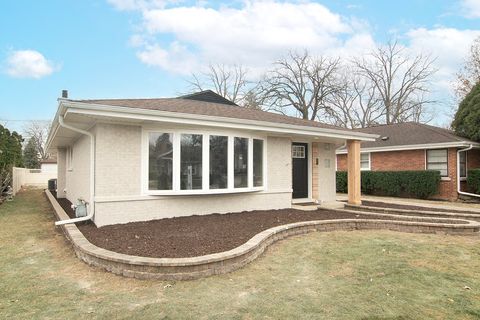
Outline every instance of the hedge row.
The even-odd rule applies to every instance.
[[[422,170],[424,171],[361,171],[361,189],[362,193],[366,194],[388,196],[411,197],[424,199],[438,193],[440,178],[440,171]],[[336,173],[336,182],[337,192],[347,193],[348,188],[347,186],[348,182],[347,172],[341,171]]]
[[[480,169],[472,169],[468,171],[467,180],[467,184],[469,188],[470,189],[475,193],[480,194]]]

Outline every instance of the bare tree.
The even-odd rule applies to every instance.
[[[338,85],[336,81],[336,72],[339,66],[339,59],[331,59],[323,57],[312,57],[306,50],[301,54],[291,51],[287,57],[274,63],[273,69],[268,72],[260,83],[257,91],[263,96],[264,102],[269,108],[285,114],[289,112],[292,107],[302,119],[316,120],[321,114],[321,110],[325,108],[326,99],[338,89]]]
[[[225,98],[237,104],[241,104],[244,97],[249,91],[249,82],[247,79],[247,72],[246,68],[240,65],[229,66],[217,64],[210,64],[208,70],[208,71],[196,74],[192,74],[192,79],[188,81],[190,85],[190,91],[194,92],[209,89],[215,92]]]
[[[424,112],[427,105],[435,101],[427,99],[429,91],[429,84],[431,77],[436,71],[433,67],[434,58],[420,54],[412,57],[405,53],[405,49],[395,42],[393,42],[384,47],[379,47],[370,53],[369,55],[353,61],[359,75],[363,76],[366,80],[370,81],[378,96],[382,101],[384,109],[384,123],[388,124],[421,119],[422,112]]]
[[[35,140],[38,150],[37,149],[41,161],[49,158],[50,156],[45,149],[49,130],[51,122],[47,121],[39,120],[34,120],[27,123],[24,128],[24,134],[27,139],[31,138]]]
[[[480,36],[474,40],[472,45],[470,49],[470,53],[463,65],[461,69],[456,75],[456,84],[455,89],[457,96],[459,100],[463,99],[472,89],[475,84],[480,81]]]
[[[384,110],[383,105],[377,94],[376,89],[370,82],[355,74],[351,67],[346,67],[343,71],[341,78],[342,86],[329,97],[328,102],[328,106],[325,110],[325,118],[331,123],[335,125],[347,128],[364,128],[381,122],[384,117]]]

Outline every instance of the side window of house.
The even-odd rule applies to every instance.
[[[462,178],[466,178],[467,176],[467,153],[465,152],[461,152],[459,153],[460,157],[459,159],[460,165],[459,169],[460,171],[460,177]]]
[[[370,160],[370,153],[361,153],[360,166],[361,170],[369,170],[371,169]]]
[[[448,175],[448,154],[447,149],[439,149],[437,150],[427,150],[427,164],[426,169],[429,170],[435,170],[440,171],[441,176],[443,177],[447,177]]]
[[[72,171],[73,169],[73,149],[72,147],[68,147],[66,151],[66,167],[68,171]]]

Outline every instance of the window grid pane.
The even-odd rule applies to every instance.
[[[202,152],[203,136],[198,134],[181,134],[181,161],[180,166],[181,174],[180,178],[181,188],[183,190],[202,189]]]
[[[244,188],[248,187],[248,138],[243,138],[235,137],[234,140],[234,188]]]
[[[254,187],[264,186],[263,185],[263,140],[254,139],[253,142],[253,183]]]
[[[173,135],[169,133],[149,133],[149,179],[148,190],[172,190],[173,147],[173,141],[172,139]]]
[[[305,146],[296,145],[292,145],[292,158],[305,158]]]
[[[210,166],[209,170],[210,174],[210,189],[223,189],[227,188],[228,184],[228,136],[216,136],[212,135],[209,139],[210,143]]]
[[[370,158],[369,153],[361,153],[360,156],[360,168],[363,169],[368,170],[370,167]]]
[[[446,149],[441,149],[443,150],[427,150],[427,170],[433,170],[440,171],[440,175],[444,177],[448,176],[448,153]]]

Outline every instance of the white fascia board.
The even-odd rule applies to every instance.
[[[291,134],[314,136],[321,136],[333,138],[346,139],[365,141],[374,141],[380,136],[376,135],[354,132],[347,132],[340,130],[325,128],[303,126],[252,120],[191,114],[144,109],[134,109],[127,107],[113,106],[67,101],[61,101],[60,104],[67,103],[67,113],[71,113],[118,118],[175,123],[210,126],[217,127],[227,127],[231,128]]]
[[[48,136],[45,148],[47,150],[49,149],[52,142],[57,133],[59,126],[58,118],[60,114],[64,116],[65,111],[65,107],[62,102],[66,100],[61,98],[58,99],[59,102],[59,106],[52,122]]]
[[[480,148],[480,143],[474,143],[466,141],[459,141],[457,142],[453,142],[430,144],[404,145],[398,146],[379,147],[373,148],[361,148],[361,152],[386,152],[395,151],[414,150],[437,149],[446,148],[463,147],[467,147],[472,145],[476,148]],[[336,154],[347,154],[347,149],[337,149]]]

